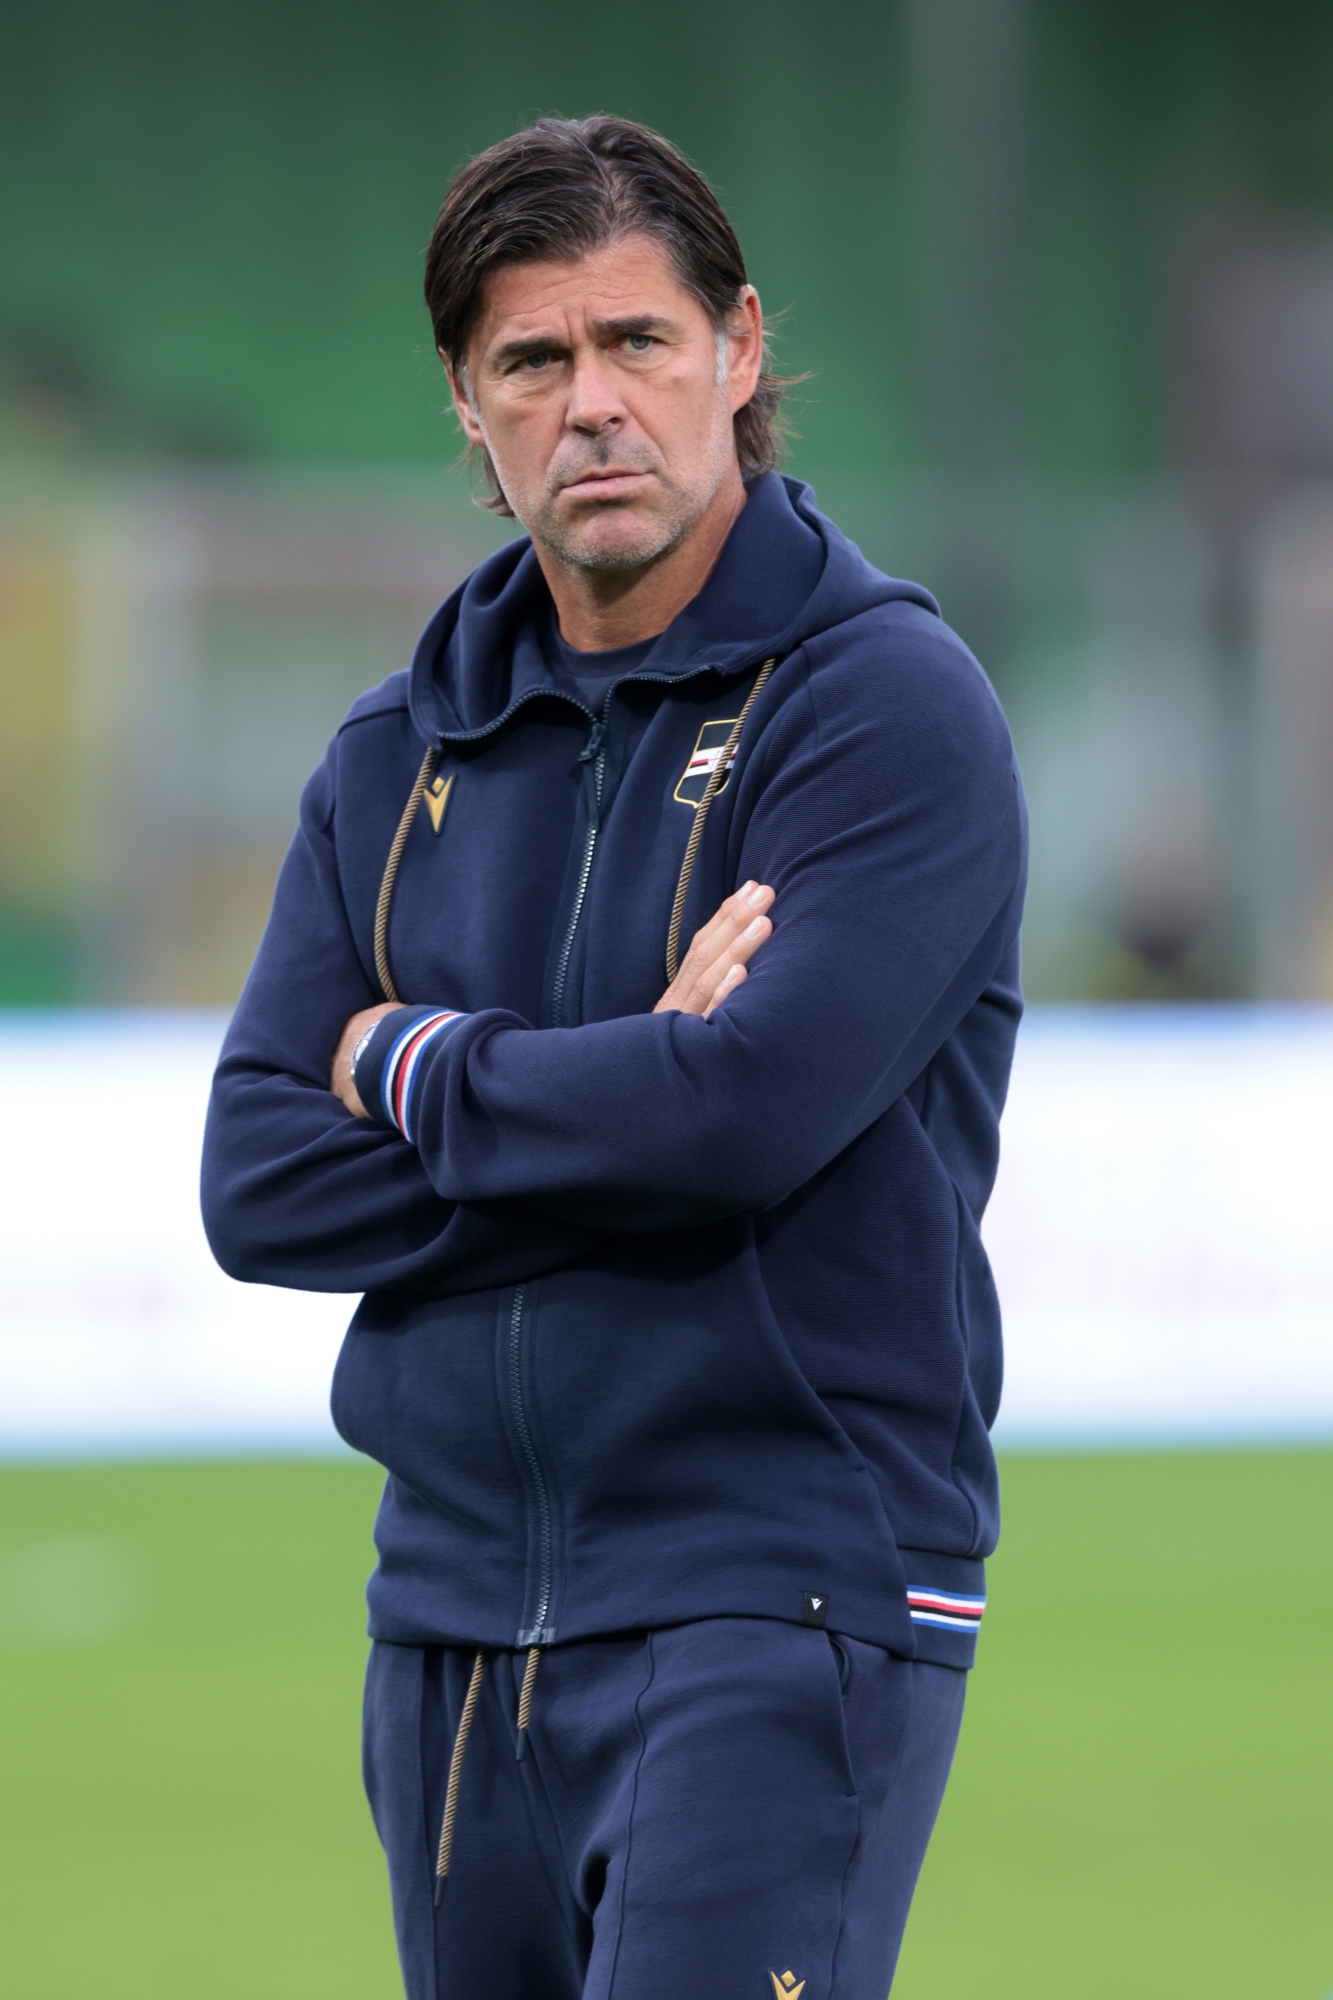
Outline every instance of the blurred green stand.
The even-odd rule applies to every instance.
[[[1333,1626],[1333,1451],[1009,1457],[1006,1463],[1007,1528],[958,1765],[910,1927],[894,2000],[1320,2000],[1332,1982],[1333,1720],[1327,1665]],[[378,1472],[361,1462],[328,1461],[6,1467],[0,1473],[0,1912],[6,2000],[393,2000],[397,1989],[384,1873],[358,1782],[361,1603]]]

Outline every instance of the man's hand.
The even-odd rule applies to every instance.
[[[354,1116],[364,1118],[369,1116],[356,1090],[351,1073],[352,1056],[363,1035],[386,1015],[399,1010],[401,1003],[389,1002],[356,1013],[347,1022],[336,1048],[331,1065],[330,1090]]]
[[[747,962],[773,931],[767,912],[774,900],[773,889],[750,881],[725,900],[712,920],[697,932],[677,974],[653,1011],[680,1011],[706,1017],[745,980]]]
[[[675,979],[652,1011],[681,1011],[706,1017],[745,979],[747,962],[771,933],[772,925],[766,913],[775,898],[773,889],[749,881],[723,903],[712,920],[697,933]],[[347,1020],[331,1064],[330,1090],[355,1117],[369,1116],[352,1080],[351,1063],[355,1049],[367,1031],[402,1004],[391,1002],[360,1011]]]

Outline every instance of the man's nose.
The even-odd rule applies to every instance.
[[[626,413],[606,357],[595,351],[575,355],[566,420],[568,426],[585,435],[595,435],[618,424]]]

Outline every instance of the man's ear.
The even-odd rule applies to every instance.
[[[740,293],[727,325],[727,363],[733,413],[748,403],[755,391],[763,364],[763,315],[758,293],[753,286],[747,284]]]
[[[485,448],[484,433],[467,387],[465,371],[456,369],[442,350],[438,350],[450,388],[455,413],[469,445]]]

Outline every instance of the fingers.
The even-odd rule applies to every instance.
[[[749,880],[722,904],[712,919],[697,932],[676,976],[655,1011],[673,1009],[706,1016],[741,981],[736,975],[771,934],[772,926],[767,913],[774,900],[773,888]]]
[[[748,881],[724,901],[712,919],[695,934],[687,958],[695,960],[697,968],[714,961],[721,951],[745,930],[754,917],[768,910],[774,899],[774,892],[770,886]]]
[[[737,969],[743,970],[750,959],[771,934],[772,924],[767,915],[758,915],[709,962],[701,967],[690,982],[685,1003],[692,1012],[708,1013],[724,996],[722,990],[732,978]]]
[[[696,933],[677,976],[688,985],[698,980],[707,968],[717,965],[746,933],[752,923],[771,906],[775,895],[771,888],[751,881],[746,883],[724,902],[711,920]]]
[[[709,1004],[703,1011],[705,1020],[712,1011],[734,992],[747,977],[747,967],[743,964],[736,964],[720,981]]]

